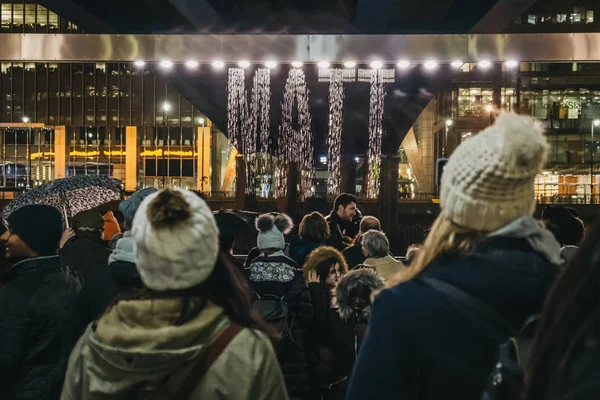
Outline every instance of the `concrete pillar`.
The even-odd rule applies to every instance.
[[[209,126],[201,127],[201,126],[197,128],[197,189],[203,192],[211,192],[211,187],[211,127]]]
[[[126,147],[125,154],[125,191],[132,192],[137,189],[138,171],[138,151],[137,130],[137,126],[126,126],[125,131],[125,143]]]
[[[356,190],[355,188],[356,170],[356,163],[353,157],[346,156],[342,158],[341,174],[341,178],[340,193],[346,193],[355,194]]]
[[[380,175],[380,191],[378,200],[379,218],[382,224],[382,229],[387,235],[391,243],[398,243],[399,236],[398,221],[398,210],[399,206],[398,197],[398,172],[400,160],[398,156],[383,155],[381,160]]]
[[[54,179],[58,179],[66,177],[66,160],[67,156],[66,135],[66,127],[62,125],[60,126],[55,126],[54,131],[54,146],[55,150],[54,175]]]

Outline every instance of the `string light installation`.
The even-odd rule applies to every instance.
[[[248,119],[252,133],[251,134],[254,138],[258,137],[260,151],[263,155],[268,154],[270,147],[270,93],[270,69],[266,68],[257,69],[253,82],[252,100],[250,108],[251,112]],[[259,174],[266,176],[267,170],[266,158],[259,163]],[[253,164],[255,163],[255,158]]]
[[[381,70],[371,70],[371,77],[369,119],[368,165],[367,198],[376,198],[379,194],[379,178],[381,158],[381,145],[383,128],[382,124],[383,118],[385,93],[384,88],[384,82]]]
[[[300,196],[303,200],[312,195],[312,185],[314,177],[314,162],[313,155],[314,149],[311,126],[311,117],[308,102],[308,91],[304,72],[300,69],[292,69],[286,82],[282,107],[282,122],[279,129],[278,146],[278,167],[276,171],[276,197],[283,197],[287,195],[287,172],[290,162],[298,163],[301,177],[300,188]],[[294,104],[297,108],[297,124],[294,126]]]
[[[229,68],[228,95],[228,131],[233,144],[243,155],[245,162],[246,183],[245,194],[254,194],[257,139],[260,138],[260,151],[266,154],[269,150],[270,112],[270,70],[265,68],[258,69],[254,77],[251,102],[248,107],[247,94],[245,87],[245,73],[243,68]]]
[[[329,175],[328,179],[327,192],[330,195],[336,195],[339,193],[341,177],[341,144],[343,117],[344,88],[343,84],[344,74],[344,70],[340,69],[332,69],[330,76],[329,105],[329,130],[327,139],[328,151],[327,164]]]
[[[248,146],[253,139],[246,137],[250,132],[246,131],[248,110],[246,97],[245,80],[245,76],[244,69],[240,68],[230,68],[228,75],[228,135],[232,145],[236,148],[244,155],[246,162],[246,192],[250,186],[250,181],[254,181],[253,176],[248,175],[252,170],[248,168],[247,156],[248,154]]]

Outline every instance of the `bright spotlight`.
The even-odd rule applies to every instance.
[[[328,69],[330,67],[330,63],[327,61],[322,61],[318,63],[318,67],[322,69]]]
[[[438,64],[436,61],[430,60],[431,61],[426,61],[424,64],[425,69],[429,70],[433,70],[433,69],[437,68]]]
[[[24,116],[22,119],[22,122],[25,123],[29,123],[30,121],[29,117]]]
[[[276,68],[277,64],[275,61],[267,61],[265,64],[266,67],[270,69]]]
[[[505,64],[507,68],[512,69],[516,68],[518,65],[518,61],[514,60],[510,60],[505,63]]]
[[[194,69],[198,67],[199,65],[198,61],[192,60],[188,60],[190,61],[187,61],[185,65],[186,65],[187,68]]]
[[[409,68],[410,64],[410,62],[406,60],[402,60],[398,62],[397,65],[400,69],[405,69]]]
[[[134,65],[137,67],[141,67],[145,66],[145,61],[142,60],[138,60],[134,62]]]
[[[198,119],[198,123],[203,125],[205,123],[205,119],[201,117],[199,118]]]
[[[451,63],[451,65],[452,67],[457,69],[462,67],[464,64],[464,62],[459,60],[456,60]]]
[[[453,121],[450,119],[449,119],[445,121],[446,125],[447,126],[451,126],[453,125]]]
[[[381,69],[383,66],[383,62],[376,60],[377,61],[373,61],[370,65],[372,69]]]
[[[166,101],[164,103],[163,101],[162,107],[163,111],[167,112],[170,111],[171,107],[170,103]]]
[[[238,64],[239,67],[244,68],[248,68],[250,66],[250,62],[248,61],[240,61]]]
[[[490,68],[492,64],[491,62],[487,60],[483,60],[478,63],[478,66],[483,69],[488,69]]]
[[[225,64],[223,61],[217,60],[212,63],[212,66],[217,69],[221,69],[224,68]]]
[[[295,68],[302,68],[303,64],[301,61],[295,61],[293,62],[292,63],[292,67]]]
[[[486,112],[491,113],[493,109],[493,106],[489,104],[487,106],[486,104],[485,110]]]
[[[593,121],[594,126],[600,126],[600,120],[598,119],[597,119]]]
[[[171,61],[167,60],[164,60],[160,62],[160,66],[165,69],[168,69],[172,68],[173,64]]]
[[[357,64],[355,61],[345,61],[343,65],[344,65],[345,68],[355,68]]]

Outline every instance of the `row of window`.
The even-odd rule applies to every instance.
[[[583,6],[573,7],[572,12],[568,13],[546,14],[548,13],[540,14],[530,13],[519,17],[518,19],[514,21],[514,24],[520,24],[524,23],[532,25],[541,24],[590,24],[594,23],[594,11]]]
[[[41,5],[21,0],[14,0],[10,1],[2,0],[0,3],[0,33],[80,33],[83,31],[76,25],[59,16],[45,7]]]

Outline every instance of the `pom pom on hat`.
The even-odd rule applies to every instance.
[[[289,233],[293,226],[293,222],[289,216],[285,214],[280,214],[276,216],[269,214],[264,214],[259,217],[256,222],[256,227],[259,232],[257,240],[257,247],[261,250],[273,249],[278,250],[283,250],[285,247],[285,241],[284,234]]]
[[[478,231],[492,232],[521,217],[532,215],[535,209],[534,182],[535,176],[540,173],[547,159],[548,146],[541,124],[533,118],[510,113],[501,113],[494,124],[459,146],[446,164],[442,177],[440,198],[442,211],[455,223],[462,227]]]
[[[217,260],[219,243],[218,238],[219,234],[215,219],[208,205],[199,197],[193,193],[182,189],[164,190],[150,195],[141,203],[133,221],[132,234],[136,259],[136,266],[146,287],[159,291],[187,289],[203,282],[210,276]]]

